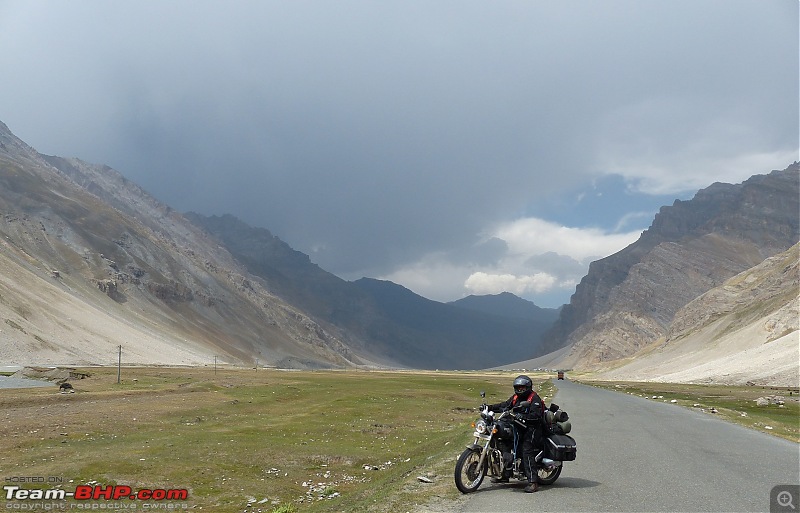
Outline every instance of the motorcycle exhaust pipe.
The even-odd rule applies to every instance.
[[[535,462],[543,464],[542,465],[549,470],[561,465],[560,462],[555,461],[551,459],[543,457],[545,451],[540,451],[535,458]]]
[[[548,470],[554,468],[558,466],[560,462],[557,462],[551,459],[547,458],[542,458],[541,462]]]

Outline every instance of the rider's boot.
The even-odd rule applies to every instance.
[[[528,493],[533,493],[538,491],[538,473],[536,469],[535,464],[534,467],[530,473],[526,473],[527,478],[528,476],[529,484],[525,487],[524,491]]]

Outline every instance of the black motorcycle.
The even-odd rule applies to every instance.
[[[522,459],[522,442],[518,436],[526,427],[514,414],[523,411],[531,405],[526,401],[497,415],[485,404],[481,406],[480,418],[473,423],[475,441],[466,448],[457,460],[454,475],[456,487],[464,494],[476,491],[486,476],[501,478],[508,477],[526,480]],[[559,409],[558,405],[552,404],[545,414],[546,429],[544,447],[535,458],[538,464],[538,483],[546,485],[552,484],[560,475],[563,461],[573,461],[576,456],[576,441],[566,434],[572,429],[567,413]]]

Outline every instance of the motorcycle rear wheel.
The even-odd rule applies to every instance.
[[[464,494],[473,492],[478,489],[485,476],[486,470],[486,464],[479,468],[480,455],[479,451],[467,448],[459,457],[455,467],[454,475],[455,483],[459,491]]]
[[[561,466],[557,466],[550,470],[543,468],[538,468],[538,481],[540,484],[547,485],[554,483],[559,476],[563,467]]]

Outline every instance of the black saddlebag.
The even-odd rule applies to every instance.
[[[561,435],[556,434],[548,436],[545,442],[547,458],[557,461],[573,461],[576,457],[576,443],[574,439],[567,435]]]

